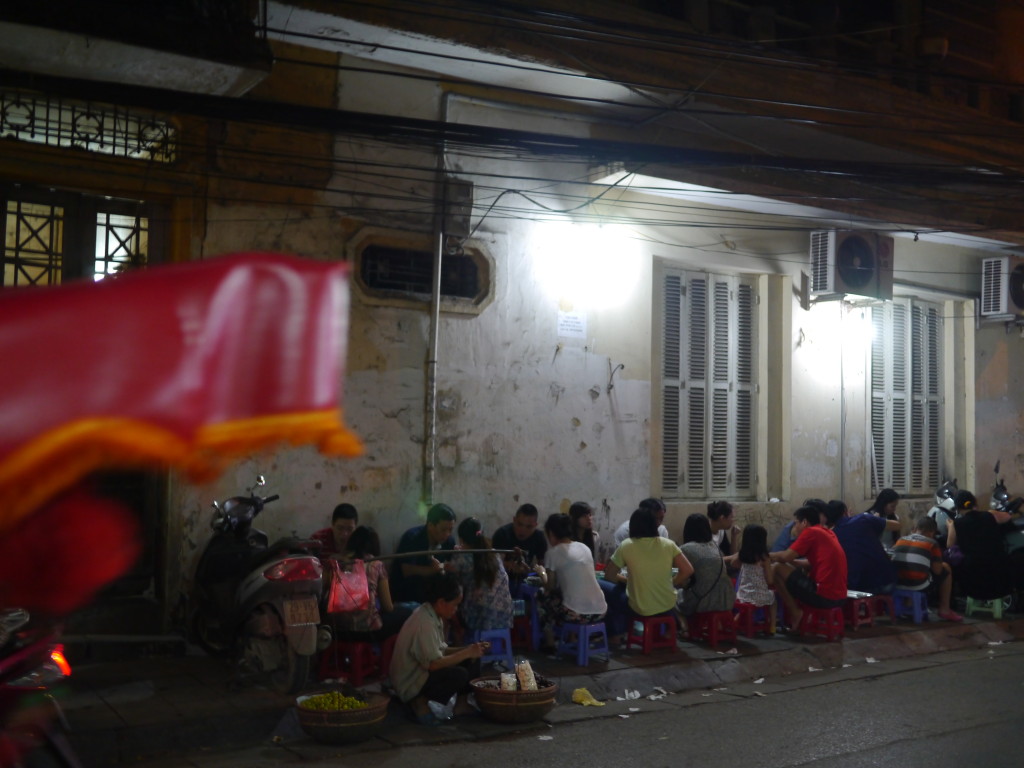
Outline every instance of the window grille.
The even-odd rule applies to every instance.
[[[4,247],[2,255],[2,287],[37,285],[55,285],[71,279],[99,280],[127,269],[145,266],[150,260],[150,222],[144,203],[55,191],[45,191],[12,187],[5,193],[0,189],[4,212],[2,222]]]
[[[433,267],[433,255],[431,251],[377,244],[370,244],[363,249],[360,256],[360,275],[367,289],[396,294],[410,294],[429,297],[432,293]],[[441,295],[448,297],[475,300],[485,288],[481,286],[481,278],[477,260],[467,253],[444,255],[442,260]]]
[[[113,156],[171,164],[177,159],[177,131],[172,124],[153,114],[142,114],[121,107],[69,100],[46,94],[0,88],[0,138],[9,138],[56,147],[73,148]]]

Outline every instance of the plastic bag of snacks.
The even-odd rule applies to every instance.
[[[520,684],[520,688],[525,691],[534,691],[538,690],[536,679],[529,660],[522,660],[516,664],[516,674]]]
[[[500,688],[504,691],[516,691],[518,688],[518,684],[517,675],[514,673],[502,673],[500,676]]]

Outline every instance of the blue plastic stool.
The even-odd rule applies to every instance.
[[[512,649],[511,630],[506,628],[502,629],[474,630],[466,632],[467,643],[487,641],[491,643],[490,652],[480,658],[480,663],[485,664],[500,660],[505,664],[507,671],[514,671],[515,667]]]
[[[892,594],[895,618],[910,617],[916,625],[929,620],[929,615],[926,592],[922,590],[895,589]]]
[[[575,654],[578,666],[584,667],[588,666],[591,653],[603,654],[606,661],[611,659],[607,631],[603,621],[589,624],[582,624],[566,623],[562,624],[557,650],[558,655]]]

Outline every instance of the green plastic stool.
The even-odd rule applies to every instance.
[[[991,600],[984,600],[968,597],[966,604],[966,615],[970,616],[975,612],[982,611],[991,613],[992,617],[997,620],[1002,619],[1003,614],[1004,604],[1009,598],[998,598]]]

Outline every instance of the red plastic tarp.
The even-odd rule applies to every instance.
[[[0,290],[0,533],[87,474],[98,469],[167,466],[184,470],[194,481],[212,478],[232,459],[281,442],[316,444],[325,454],[354,455],[360,451],[359,440],[342,425],[340,405],[348,316],[347,265],[257,253],[224,256],[193,263],[153,267],[92,283],[71,283],[56,287]]]

